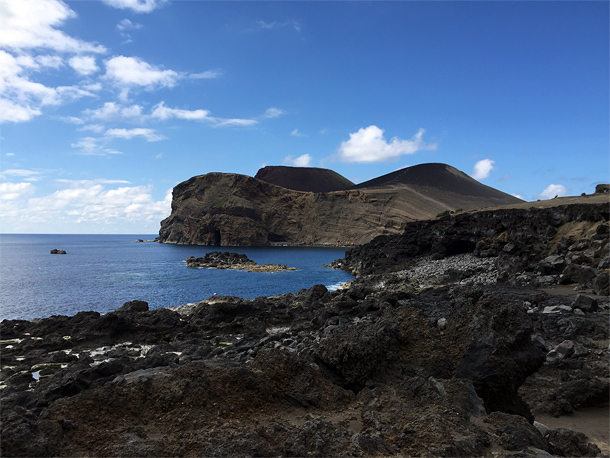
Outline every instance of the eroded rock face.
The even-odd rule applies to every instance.
[[[610,208],[607,202],[590,204],[584,203],[546,208],[518,208],[473,212],[455,215],[435,220],[419,221],[407,224],[404,234],[380,237],[368,244],[356,247],[348,251],[344,260],[340,261],[342,267],[363,274],[400,270],[411,266],[421,256],[430,255],[440,258],[469,252],[480,258],[493,258],[500,273],[498,281],[502,283],[550,285],[563,284],[577,284],[594,290],[598,294],[609,295],[608,282],[610,258],[610,244],[608,240],[610,229]]]
[[[378,235],[401,233],[407,221],[435,217],[439,212],[470,209],[519,202],[516,198],[481,184],[446,164],[425,164],[399,171],[356,186],[348,187],[349,181],[329,170],[287,167],[267,167],[258,172],[257,178],[234,174],[212,173],[192,178],[174,187],[171,215],[161,223],[158,242],[220,246],[264,246],[272,244],[307,245],[353,245],[366,242]]]

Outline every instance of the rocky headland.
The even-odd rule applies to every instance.
[[[608,456],[609,341],[610,203],[608,193],[450,215],[440,219],[406,224],[403,234],[380,237],[350,250],[335,264],[356,274],[346,289],[330,292],[320,284],[294,294],[248,300],[235,297],[213,297],[177,308],[149,310],[146,302],[132,301],[105,315],[89,312],[30,321],[1,321],[2,456],[568,456]],[[600,433],[556,426],[555,422],[575,416],[582,419],[592,409],[599,413]]]
[[[247,255],[228,252],[211,252],[202,257],[190,257],[185,260],[188,267],[245,270],[249,272],[269,272],[291,270],[296,270],[296,268],[278,264],[264,264],[260,265],[247,257]]]
[[[157,242],[218,246],[315,245],[349,246],[367,242],[381,234],[400,234],[410,221],[436,217],[439,213],[460,211],[520,202],[517,198],[482,184],[447,164],[422,164],[400,170],[357,185],[331,170],[315,168],[287,167],[264,167],[253,177],[238,174],[212,173],[194,177],[176,186],[173,191],[171,216],[162,221]]]

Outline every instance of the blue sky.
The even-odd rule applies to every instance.
[[[265,164],[328,167],[357,183],[404,167],[429,162],[446,162],[488,185],[529,200],[593,192],[596,184],[610,181],[609,136],[609,2],[586,2],[472,2],[178,1],[146,0],[63,1],[57,0],[0,0],[0,232],[49,233],[157,233],[160,220],[169,215],[172,186],[193,176],[217,171],[252,175]]]

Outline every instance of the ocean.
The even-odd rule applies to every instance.
[[[56,315],[72,315],[80,311],[96,311],[104,313],[114,310],[129,300],[142,300],[149,303],[150,308],[174,306],[200,301],[213,295],[228,295],[250,298],[290,293],[321,283],[332,290],[353,277],[349,273],[323,266],[344,255],[345,248],[271,247],[209,247],[163,244],[149,242],[135,243],[136,239],[153,240],[157,235],[36,235],[0,234],[0,319],[24,319],[28,320]],[[245,254],[259,264],[285,264],[298,269],[296,271],[251,273],[244,271],[188,268],[184,260],[191,256],[203,256],[210,251],[230,251]],[[66,250],[66,255],[50,255],[52,249]]]

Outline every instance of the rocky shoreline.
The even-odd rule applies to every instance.
[[[607,290],[610,255],[608,202],[557,206],[551,209],[509,210],[467,213],[436,220],[408,224],[404,235],[383,237],[348,251],[335,265],[358,274],[345,289],[330,292],[321,284],[294,294],[252,299],[216,296],[177,308],[148,310],[146,302],[133,301],[106,315],[93,312],[29,321],[1,321],[2,342],[0,381],[2,456],[539,456],[608,456],[608,439],[543,424],[539,418],[564,418],[589,408],[608,409],[610,301]]]

